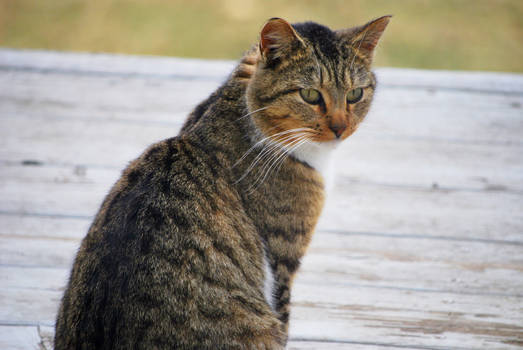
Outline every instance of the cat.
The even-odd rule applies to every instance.
[[[331,158],[333,149],[354,132],[367,113],[376,87],[376,78],[370,69],[374,50],[391,17],[385,16],[358,27],[336,31],[312,22],[291,25],[283,19],[271,18],[261,30],[259,43],[248,51],[226,81],[191,113],[177,136],[152,145],[127,167],[104,201],[78,251],[59,310],[56,323],[55,349],[284,349],[287,341],[292,282],[309,243],[324,202],[326,180],[329,176],[330,163],[345,161]]]

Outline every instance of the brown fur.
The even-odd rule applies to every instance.
[[[305,136],[317,142],[334,140],[333,125],[344,126],[343,139],[352,134],[367,112],[375,85],[374,75],[369,70],[374,42],[350,41],[364,30],[371,29],[373,41],[376,27],[382,32],[389,18],[382,18],[348,34],[328,32],[327,28],[314,24],[291,26],[281,19],[272,19],[262,30],[261,44],[248,52],[225,83],[192,112],[178,136],[155,144],[129,165],[106,198],[78,252],[57,318],[55,349],[282,349],[286,345],[290,307],[290,289],[301,259],[305,253],[324,203],[323,177],[306,163],[284,153],[279,167],[270,173],[266,165],[276,165],[261,153],[269,150],[268,155],[280,155],[282,144],[292,145],[293,139],[277,135],[271,139],[278,147],[256,146],[262,138],[295,128],[309,128]],[[315,85],[325,99],[324,104],[312,106],[300,100],[296,88],[302,84]],[[264,297],[264,256],[275,276],[274,311]],[[361,102],[347,107],[343,102],[347,90],[357,86],[365,86],[365,97]],[[326,39],[321,36],[326,34],[334,47],[322,47],[317,41]]]

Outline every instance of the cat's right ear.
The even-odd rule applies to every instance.
[[[392,16],[390,15],[386,15],[371,21],[364,25],[359,27],[351,28],[337,31],[337,35],[347,41],[349,45],[359,51],[371,61],[372,59],[374,50],[377,45],[379,40],[388,24]]]
[[[264,26],[261,32],[259,47],[262,58],[267,63],[273,62],[283,56],[286,52],[290,52],[295,44],[303,44],[303,41],[288,22],[280,18],[271,18]]]

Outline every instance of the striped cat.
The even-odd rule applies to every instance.
[[[55,349],[283,349],[287,341],[292,281],[308,246],[323,205],[332,152],[340,142],[353,133],[368,111],[376,85],[376,79],[370,68],[374,49],[391,16],[385,16],[359,27],[335,31],[311,22],[292,25],[281,19],[273,18],[262,28],[259,43],[246,54],[225,83],[191,113],[179,135],[153,145],[129,165],[106,198],[79,249],[59,311],[56,326]]]

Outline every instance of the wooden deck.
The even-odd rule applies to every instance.
[[[381,69],[377,71],[381,85],[373,108],[361,130],[348,140],[339,154],[337,182],[294,287],[289,349],[515,349],[523,347],[523,75],[424,71],[400,69]],[[234,63],[163,58],[4,50],[0,54],[0,349],[50,349],[56,310],[76,250],[106,192],[117,179],[123,167],[153,142],[176,134],[187,113],[222,81]]]

